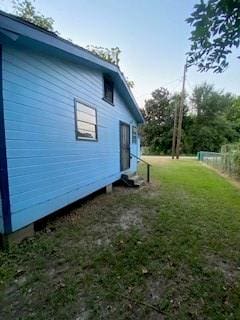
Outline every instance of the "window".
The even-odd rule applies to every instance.
[[[114,85],[113,81],[109,78],[108,77],[104,77],[104,97],[103,99],[111,104],[115,103],[114,102]]]
[[[96,110],[93,108],[85,105],[78,101],[75,101],[75,108],[76,128],[76,137],[79,141],[79,139],[92,140],[97,140],[97,117]]]
[[[137,127],[133,126],[132,129],[132,143],[137,143]]]

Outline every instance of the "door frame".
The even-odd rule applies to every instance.
[[[120,172],[123,172],[129,169],[130,169],[131,163],[131,128],[130,124],[127,123],[120,120],[119,123],[119,141],[120,145],[119,143],[120,149]],[[128,168],[127,168],[123,170],[122,167],[122,141],[121,130],[121,126],[123,126],[123,125],[127,126],[129,129],[129,155],[128,164],[129,164]]]

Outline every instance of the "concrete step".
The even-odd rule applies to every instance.
[[[145,181],[142,179],[134,183],[135,188],[136,187],[140,187],[144,185],[145,185]]]
[[[122,176],[129,178],[136,176],[136,173],[130,172],[124,172],[126,173],[122,174]]]
[[[131,187],[138,187],[142,186],[145,182],[143,178],[135,174],[136,175],[132,175],[124,174],[122,175],[122,179],[125,183],[126,184]]]
[[[133,183],[137,183],[143,181],[145,180],[141,177],[137,175],[136,176],[130,177],[129,180],[135,182]]]

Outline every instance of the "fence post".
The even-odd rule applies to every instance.
[[[147,164],[147,181],[149,184],[150,180],[150,166],[151,165]]]

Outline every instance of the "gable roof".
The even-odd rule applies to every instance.
[[[136,101],[128,85],[124,76],[118,66],[109,62],[108,62],[87,50],[60,37],[56,34],[39,27],[16,16],[0,11],[0,37],[7,38],[20,44],[26,44],[39,49],[46,50],[50,53],[73,60],[74,61],[99,70],[110,75],[114,81],[116,88],[123,97],[130,111],[138,123],[143,123],[144,120]]]

